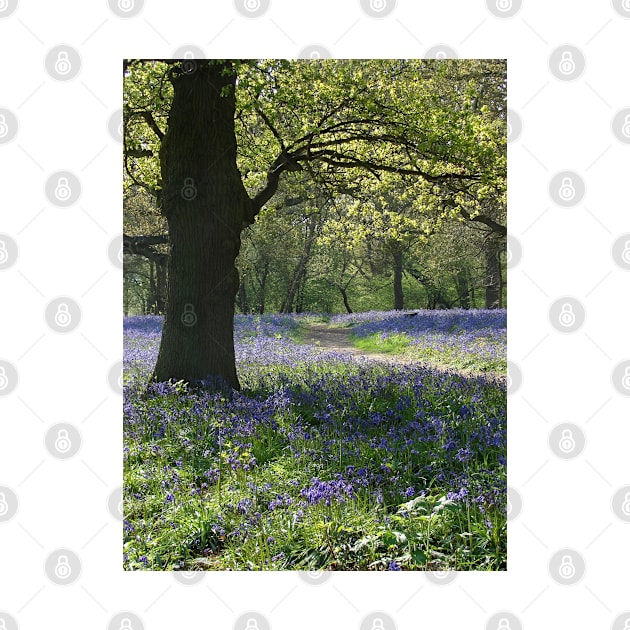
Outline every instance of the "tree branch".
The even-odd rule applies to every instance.
[[[479,214],[472,218],[469,212],[465,210],[460,208],[460,214],[468,220],[478,222],[490,227],[492,231],[502,236],[507,236],[507,230],[506,226],[502,225],[491,218],[485,215]]]
[[[163,255],[153,249],[154,245],[168,244],[169,240],[168,235],[142,236],[130,236],[123,233],[123,253],[131,255],[140,255],[150,259]]]

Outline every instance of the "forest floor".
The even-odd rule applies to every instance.
[[[419,363],[419,361],[411,358],[390,353],[377,353],[361,349],[354,346],[350,337],[351,331],[347,328],[332,327],[326,324],[318,324],[304,325],[301,343],[310,344],[322,350],[349,354],[355,357],[365,357],[377,361],[385,361],[390,363],[405,364]]]
[[[148,384],[157,358],[163,321],[159,316],[125,318],[124,391],[124,566],[126,570],[268,570],[333,571],[404,570],[431,571],[506,570],[506,380],[499,368],[505,355],[505,313],[429,312],[410,321],[401,315],[376,312],[348,321],[319,316],[240,315],[235,318],[235,349],[242,392],[190,387],[185,382]],[[467,376],[459,368],[467,365],[480,368]]]

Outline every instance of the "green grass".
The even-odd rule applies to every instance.
[[[445,369],[453,369],[476,373],[493,373],[499,375],[505,375],[507,367],[506,358],[503,354],[494,357],[487,349],[494,340],[490,338],[479,337],[476,342],[475,352],[467,351],[455,346],[424,344],[412,344],[412,339],[404,333],[398,333],[389,335],[384,339],[380,333],[376,333],[362,337],[351,335],[351,340],[354,346],[364,351],[369,352],[396,355],[420,361],[426,364]]]
[[[346,408],[359,417],[380,412],[384,417],[412,392],[403,382],[380,389],[357,389],[334,410],[334,418],[324,426],[319,415],[334,394],[323,388],[311,403],[280,405],[272,412],[276,428],[260,423],[245,442],[237,437],[223,439],[219,449],[208,450],[216,435],[240,417],[230,415],[227,399],[205,407],[182,386],[178,392],[135,402],[141,422],[130,427],[125,460],[125,520],[134,527],[125,534],[126,569],[301,570],[385,570],[393,562],[405,570],[505,570],[506,518],[504,509],[446,500],[445,489],[436,479],[417,474],[429,465],[442,469],[440,447],[418,445],[416,454],[398,444],[394,451],[377,445],[422,406],[425,413],[449,417],[464,444],[491,411],[462,420],[452,415],[462,404],[477,405],[465,388],[451,394],[427,383],[422,400],[413,401],[400,416],[371,429],[371,444],[361,442],[349,450],[343,440],[353,424],[346,424]],[[424,495],[408,500],[384,483],[382,500],[376,500],[373,490],[359,489],[355,499],[304,506],[296,519],[299,489],[308,486],[313,476],[330,480],[350,466],[386,467],[385,476],[400,476],[399,486],[422,487]],[[293,370],[290,377],[294,391],[306,390],[321,377],[330,385],[358,379],[357,366],[330,363]],[[278,369],[271,365],[258,372],[243,371],[243,384],[251,397],[272,394],[278,383]],[[499,450],[491,447],[470,464],[471,475],[481,477],[492,467],[495,483],[504,482],[504,469],[495,466]],[[486,409],[505,407],[504,392],[490,387],[484,394]],[[216,466],[219,476],[210,482],[203,473]],[[376,366],[370,379],[387,373]],[[282,503],[272,510],[269,503],[282,496]],[[257,465],[246,470],[253,455]],[[172,489],[175,500],[164,499]]]
[[[364,351],[368,352],[390,354],[402,355],[409,346],[411,341],[408,336],[403,333],[396,334],[388,336],[386,339],[382,339],[380,333],[375,334],[363,337],[357,337],[351,334],[350,338],[354,346]]]

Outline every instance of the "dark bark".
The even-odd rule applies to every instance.
[[[351,314],[353,311],[350,306],[349,304],[347,292],[345,288],[343,287],[339,287],[339,289],[342,295],[344,305],[346,309],[347,313]]]
[[[258,313],[262,315],[265,311],[266,301],[266,285],[269,272],[269,262],[265,260],[263,267],[262,274],[260,278],[260,287],[259,302]]]
[[[501,308],[502,300],[502,280],[501,273],[500,254],[502,246],[502,241],[492,236],[486,238],[484,245],[485,267],[486,271],[485,276],[485,308],[490,309]]]
[[[297,298],[295,312],[300,313],[304,312],[304,303],[305,293],[307,281],[307,273],[305,272],[302,276],[298,289],[297,294]]]
[[[296,294],[303,279],[306,273],[312,246],[316,236],[317,216],[313,213],[309,219],[307,228],[306,241],[304,249],[296,267],[281,307],[280,312],[285,313],[292,313]]]
[[[244,277],[240,280],[238,293],[237,298],[237,303],[242,314],[243,313],[250,313],[248,294]]]
[[[470,309],[470,304],[469,285],[467,269],[461,269],[456,272],[454,279],[457,291],[459,304],[462,309]]]
[[[394,310],[403,310],[404,297],[402,284],[403,270],[403,253],[399,250],[395,250],[392,255],[393,257],[393,264],[394,278],[393,282],[394,288]]]
[[[156,291],[155,300],[156,314],[161,315],[166,312],[167,290],[167,278],[168,256],[164,254],[156,254],[155,258],[156,268]]]
[[[153,376],[154,381],[181,380],[193,383],[209,378],[220,379],[233,388],[239,388],[235,365],[233,334],[234,303],[239,281],[234,262],[240,247],[240,231],[252,206],[244,188],[236,164],[236,141],[234,127],[236,74],[230,61],[197,61],[193,72],[186,73],[176,65],[171,68],[170,77],[175,91],[168,121],[168,130],[162,142],[160,154],[162,182],[162,211],[168,222],[171,251],[168,267],[168,307],[165,315],[159,354]]]
[[[157,293],[155,278],[155,265],[153,260],[149,260],[149,296],[148,300],[149,308],[151,314],[157,314],[155,306],[157,301],[156,297]]]

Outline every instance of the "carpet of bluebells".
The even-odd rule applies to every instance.
[[[128,570],[506,570],[506,384],[504,371],[498,370],[475,373],[428,364],[390,363],[321,351],[296,341],[308,316],[283,315],[239,316],[235,320],[235,343],[241,392],[189,388],[183,382],[146,385],[157,357],[162,322],[160,317],[131,317],[124,320],[124,564]],[[432,311],[408,317],[392,313],[372,313],[331,317],[331,325],[351,325],[355,336],[404,334],[417,345],[442,343],[468,356],[493,352],[505,363],[505,311]],[[475,339],[495,335],[491,343],[475,343]]]

